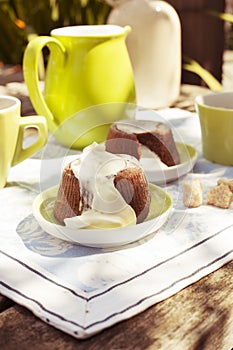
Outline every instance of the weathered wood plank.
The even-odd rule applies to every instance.
[[[184,56],[188,56],[197,61],[206,69],[210,72],[220,81],[222,80],[222,63],[225,39],[224,22],[214,16],[210,15],[208,11],[214,11],[220,13],[225,11],[225,0],[191,0],[187,1],[181,0],[169,0],[168,2],[176,9],[180,17],[182,29],[182,52]],[[204,85],[204,83],[198,75],[183,70],[182,78],[182,82],[188,84]]]
[[[105,348],[109,350],[140,350],[144,349],[155,350],[231,350],[233,345],[233,261],[220,269],[190,286],[168,299],[155,305],[144,312],[128,320],[122,322],[86,340],[78,340],[44,323],[22,307],[17,305],[6,310],[0,314],[0,350],[38,349],[49,350],[57,349],[76,350],[97,350]]]
[[[4,296],[0,294],[0,312],[1,312],[10,307],[14,304],[14,302]]]

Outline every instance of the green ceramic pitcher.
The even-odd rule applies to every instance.
[[[28,89],[30,98],[37,113],[46,116],[49,129],[60,142],[65,146],[77,149],[81,149],[94,141],[99,142],[104,141],[108,130],[109,124],[116,120],[124,117],[125,104],[132,104],[136,102],[134,81],[132,68],[125,42],[125,38],[131,29],[129,26],[123,27],[115,25],[84,25],[59,28],[52,30],[51,35],[38,37],[29,42],[24,54],[23,67],[25,81]],[[45,77],[44,92],[40,88],[38,74],[38,63],[42,50],[46,45],[50,51]],[[107,103],[108,108],[99,109],[97,114],[93,106],[106,106]]]

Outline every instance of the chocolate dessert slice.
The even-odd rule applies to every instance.
[[[121,120],[111,125],[107,136],[106,145],[106,151],[117,154],[128,154],[133,156],[140,160],[141,156],[141,144],[157,155],[163,163],[169,166],[180,164],[180,158],[173,136],[171,129],[167,124],[160,122],[145,120]]]

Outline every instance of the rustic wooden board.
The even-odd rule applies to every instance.
[[[144,312],[130,319],[120,323],[86,340],[78,340],[44,323],[22,307],[17,305],[9,308],[0,314],[0,350],[38,349],[49,350],[55,349],[96,350],[104,348],[110,350],[122,349],[127,350],[157,349],[166,350],[232,350],[233,344],[233,260],[220,269],[190,286],[168,299],[155,305]]]
[[[14,306],[14,302],[4,296],[0,294],[0,313],[4,311],[6,309],[12,306],[13,304]]]

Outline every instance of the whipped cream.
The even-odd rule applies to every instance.
[[[146,132],[153,132],[156,130],[161,132],[162,133],[166,131],[168,127],[164,123],[147,120],[123,120],[116,123],[117,129],[127,133],[131,133],[138,134]]]
[[[143,145],[140,145],[141,151],[141,157],[140,162],[141,166],[144,170],[145,171],[156,171],[160,170],[162,171],[170,168],[164,163],[163,163],[159,157],[147,147]]]
[[[136,224],[136,216],[134,210],[125,201],[114,185],[114,178],[117,173],[122,170],[131,167],[140,166],[137,160],[133,157],[126,155],[118,155],[106,152],[104,146],[94,143],[93,144],[85,148],[79,158],[71,163],[71,168],[75,176],[79,180],[81,195],[87,205],[84,209],[82,215],[69,218],[64,220],[66,226],[72,228],[82,228],[86,227],[97,228],[108,228],[121,227],[129,225]]]

